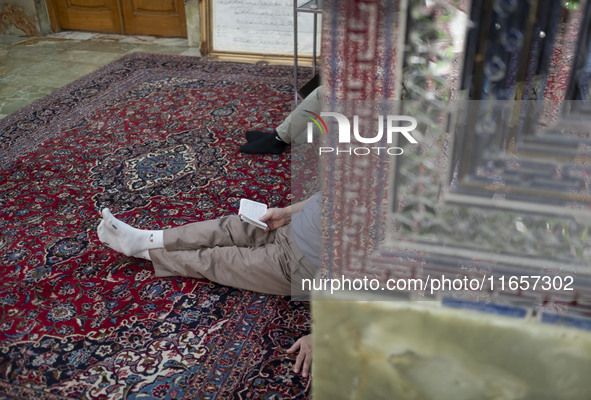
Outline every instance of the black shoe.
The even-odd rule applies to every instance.
[[[253,142],[240,146],[240,151],[245,153],[256,154],[279,154],[283,153],[286,149],[288,145],[276,134],[269,134],[263,138]]]
[[[273,134],[274,133],[256,130],[246,131],[245,135],[247,142],[250,143],[257,141],[265,137]]]

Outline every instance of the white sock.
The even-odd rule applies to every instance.
[[[103,219],[97,229],[98,236],[101,242],[111,248],[128,256],[132,256],[141,253],[145,250],[160,248],[164,248],[163,239],[163,230],[145,230],[137,229],[117,219],[110,213],[109,209],[102,210]]]

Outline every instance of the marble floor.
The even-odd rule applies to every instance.
[[[43,37],[25,37],[9,35],[0,35],[0,119],[39,99],[70,82],[87,74],[108,63],[129,53],[140,52],[187,55],[199,56],[199,48],[189,47],[186,39],[170,38],[159,38],[144,36],[127,36],[78,32],[62,32]]]

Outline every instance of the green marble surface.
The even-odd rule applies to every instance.
[[[199,0],[185,0],[185,8],[187,27],[188,44],[191,46],[199,47],[200,43],[200,11]]]
[[[134,52],[142,52],[199,56],[199,48],[189,45],[187,39],[173,38],[158,38],[146,36],[128,36],[92,33],[88,32],[63,32],[39,38],[35,38],[12,35],[0,35],[0,119],[45,96],[57,89],[127,54]]]
[[[369,301],[331,301],[316,292],[312,306],[314,350],[312,381],[314,399],[398,399],[477,400],[481,399],[508,400],[514,399],[543,400],[591,399],[591,332],[541,323],[532,319],[518,319],[477,312],[442,307],[435,302]]]

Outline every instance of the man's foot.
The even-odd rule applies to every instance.
[[[257,141],[275,133],[273,133],[268,132],[255,130],[251,130],[246,132],[245,135],[247,142],[250,143]]]
[[[283,153],[286,149],[288,145],[276,134],[271,134],[256,141],[240,146],[240,151],[245,153],[256,154],[279,154]]]
[[[165,247],[163,245],[163,231],[159,230],[143,230],[137,229],[117,219],[110,213],[109,209],[104,209],[102,212],[103,219],[97,229],[98,236],[101,242],[112,249],[122,253],[128,256],[133,256],[144,253],[146,250]]]

